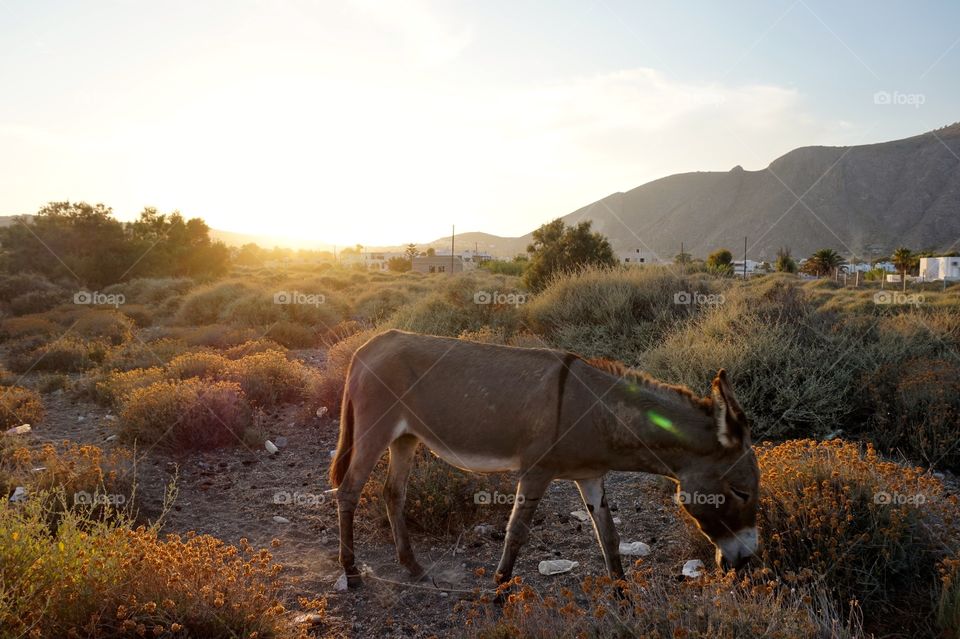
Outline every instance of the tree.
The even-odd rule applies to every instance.
[[[406,258],[412,262],[413,257],[418,257],[419,253],[414,243],[409,243],[406,247],[404,252],[406,256]]]
[[[432,257],[436,255],[436,251],[434,247],[428,247],[426,251],[425,255],[429,257]]]
[[[833,249],[827,248],[823,248],[813,253],[804,263],[801,269],[802,272],[820,277],[826,275],[830,275],[845,265],[846,261]]]
[[[797,273],[798,269],[796,262],[793,258],[789,247],[781,247],[777,252],[777,258],[775,264],[775,268],[777,272],[793,273]]]
[[[911,270],[919,262],[919,258],[909,249],[904,247],[898,247],[891,256],[891,261],[901,274],[901,279],[903,283],[903,289],[906,290],[906,280],[907,272]]]
[[[387,261],[387,269],[393,272],[406,272],[411,270],[412,266],[412,258],[409,259],[404,257],[395,256],[389,258]]]
[[[674,257],[674,262],[677,264],[688,264],[692,262],[692,254],[685,252],[681,252]]]
[[[711,272],[724,276],[733,274],[733,264],[732,266],[733,257],[730,250],[723,248],[710,254],[706,261],[707,269]]]
[[[589,266],[612,267],[619,263],[609,242],[601,233],[591,231],[591,221],[583,221],[575,226],[567,227],[561,218],[542,226],[533,233],[533,241],[526,250],[530,255],[530,262],[524,274],[524,283],[533,291],[541,291],[555,275],[572,271]]]

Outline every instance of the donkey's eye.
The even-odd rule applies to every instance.
[[[750,497],[750,493],[731,487],[731,492],[742,501],[748,501]]]

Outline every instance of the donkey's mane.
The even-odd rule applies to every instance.
[[[654,391],[664,393],[669,391],[686,399],[693,407],[712,415],[713,403],[712,398],[699,396],[689,388],[683,385],[665,383],[644,372],[628,366],[622,362],[605,358],[583,358],[584,362],[593,367],[604,372],[627,379],[644,386]]]

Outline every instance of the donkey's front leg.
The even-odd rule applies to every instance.
[[[600,477],[586,480],[580,480],[576,482],[585,505],[591,516],[597,538],[600,544],[607,570],[610,577],[614,579],[623,579],[624,573],[619,553],[619,539],[605,495],[604,478]]]
[[[503,553],[494,578],[498,584],[508,581],[511,577],[514,565],[519,551],[528,538],[533,515],[542,496],[553,478],[550,473],[537,469],[530,469],[522,474],[519,481],[512,513],[508,524]]]

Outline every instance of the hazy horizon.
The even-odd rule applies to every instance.
[[[120,219],[131,219],[146,205],[202,218],[217,230],[342,245],[429,242],[456,228],[514,237],[607,195],[674,173],[742,167],[757,171],[796,146],[855,145],[908,137],[954,122],[959,96],[960,39],[950,27],[960,22],[960,7],[946,3],[832,5],[825,2],[749,2],[735,11],[708,3],[640,7],[622,2],[527,4],[492,3],[444,4],[407,0],[385,4],[359,0],[341,4],[228,2],[151,4],[111,2],[81,7],[59,2],[6,2],[0,15],[0,81],[9,91],[0,107],[0,144],[7,150],[0,165],[0,215],[33,213],[49,200],[84,200],[111,205]],[[902,97],[904,103],[877,104],[876,92]]]

